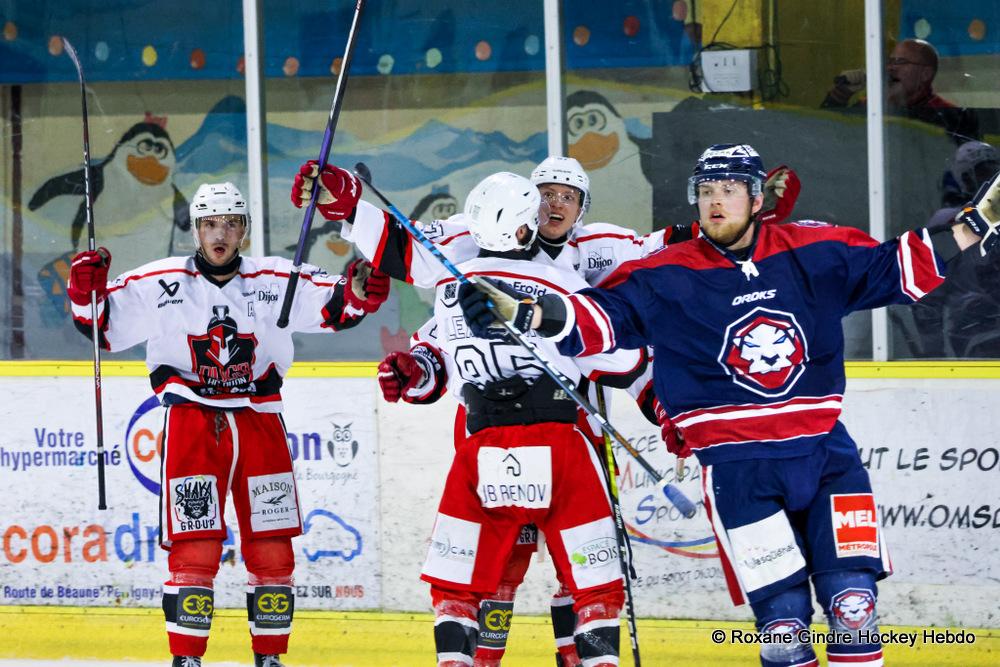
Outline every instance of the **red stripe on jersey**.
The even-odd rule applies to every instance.
[[[252,273],[239,273],[240,277],[245,278],[254,278],[263,275],[271,275],[280,278],[288,278],[290,274],[286,272],[281,272],[270,269],[263,269]],[[307,280],[320,287],[333,287],[341,280],[341,276],[331,276],[332,282],[318,280],[310,274],[303,273],[299,275],[301,279]]]
[[[930,240],[929,235],[924,229],[919,233],[909,230],[900,237],[897,252],[897,260],[899,264],[902,291],[916,301],[938,287],[944,279],[939,272]]]
[[[445,238],[435,244],[440,245],[447,245],[453,241],[461,237],[465,236],[470,235],[470,231],[464,231]]]
[[[201,276],[200,273],[190,271],[186,269],[164,269],[166,270],[154,271],[149,273],[127,276],[121,285],[116,285],[108,289],[107,294],[123,288],[130,282],[164,274],[177,273],[183,273],[195,277]]]
[[[407,242],[404,254],[405,278],[406,283],[412,284],[413,280],[411,270],[413,254],[413,245],[415,240],[407,230]],[[388,221],[388,213],[385,214]],[[379,266],[378,264],[374,264],[375,267]]]
[[[571,240],[567,243],[571,246],[576,246],[581,243],[603,238],[626,239],[631,241],[635,245],[642,245],[642,241],[638,239],[633,235],[627,234],[605,233],[598,233],[600,234],[595,234],[577,237],[575,240]]]
[[[760,261],[775,254],[825,241],[839,242],[849,246],[874,247],[879,243],[862,231],[853,228],[836,226],[820,222],[800,221],[777,225],[762,225],[758,234],[758,240],[753,253],[753,261]],[[689,242],[670,245],[645,258],[625,263],[600,283],[599,287],[610,288],[625,282],[634,271],[668,265],[676,265],[695,270],[723,269],[735,267],[734,263],[721,253],[702,236]]]
[[[463,274],[467,276],[478,276],[508,278],[539,283],[561,294],[568,294],[566,289],[548,281],[534,276],[500,271],[475,271]],[[435,286],[440,286],[448,283],[458,281],[453,277],[449,277],[439,281]]]
[[[391,227],[390,226],[389,213],[382,211],[384,220],[379,240],[371,263],[376,267],[381,265],[382,260],[386,245],[387,245]]]
[[[875,247],[880,243],[864,232],[851,227],[837,226],[822,222],[806,220],[782,224],[761,226],[753,255],[753,261],[759,261],[776,254],[821,242],[837,242],[853,247]]]
[[[857,654],[835,653],[828,649],[827,652],[828,665],[848,664],[855,665],[869,663],[872,665],[882,665],[883,653],[881,649],[872,652]]]
[[[703,239],[699,238],[688,242],[665,246],[654,253],[644,258],[627,262],[621,265],[597,286],[603,288],[611,288],[623,283],[637,270],[650,269],[668,265],[675,265],[697,270],[724,268],[732,268],[734,264]]]
[[[609,350],[614,347],[614,337],[609,318],[602,308],[590,298],[577,294],[573,294],[568,297],[568,301],[574,311],[577,332],[580,336],[583,349],[578,356],[584,356]]]
[[[706,468],[703,466],[701,478],[703,502],[709,523],[715,536],[720,562],[732,601],[735,606],[746,604],[747,600],[743,594],[742,589],[728,554],[720,539],[713,520],[713,505],[712,498],[707,489],[707,479]]]
[[[776,404],[727,406],[693,411],[676,416],[673,421],[683,433],[685,440],[692,450],[714,446],[750,442],[780,441],[825,434],[832,429],[841,412],[841,395],[833,395],[825,397],[810,397],[793,399]]]

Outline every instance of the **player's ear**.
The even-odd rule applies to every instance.
[[[753,198],[751,214],[754,215],[758,213],[762,209],[764,201],[764,197],[762,193]]]

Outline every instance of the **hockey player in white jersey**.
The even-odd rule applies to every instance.
[[[439,666],[471,665],[476,645],[478,606],[483,596],[494,592],[523,525],[534,522],[546,536],[555,565],[573,594],[579,619],[574,636],[580,656],[593,666],[618,664],[618,615],[623,598],[620,566],[615,549],[615,533],[598,458],[584,435],[576,428],[577,406],[517,344],[498,331],[496,337],[472,338],[459,308],[460,286],[451,278],[440,283],[436,290],[434,319],[440,333],[440,355],[451,391],[466,407],[467,440],[458,450],[447,480],[422,577],[429,582],[437,618],[435,632]],[[533,241],[539,223],[548,213],[537,190],[525,178],[503,172],[489,177],[472,191],[466,203],[470,232],[482,250],[481,255],[458,266],[465,274],[498,278],[535,293],[564,292],[572,286],[585,284],[577,274],[530,261],[537,248]],[[544,344],[540,351],[573,380],[595,380],[609,374],[625,384],[644,369],[643,355],[605,357],[593,365],[579,364],[555,355]],[[594,558],[584,545],[594,546],[609,558]]]
[[[105,350],[118,351],[146,341],[151,384],[166,409],[162,455],[160,540],[168,555],[169,580],[163,586],[163,606],[174,667],[198,667],[207,645],[213,610],[213,583],[227,531],[223,516],[230,491],[239,524],[241,548],[248,572],[247,606],[256,667],[281,667],[279,656],[287,651],[294,604],[292,537],[302,533],[301,515],[283,423],[280,418],[282,381],[293,359],[292,332],[334,332],[354,326],[387,299],[390,279],[361,259],[348,266],[344,276],[331,276],[315,266],[303,265],[288,328],[280,329],[276,324],[292,261],[275,257],[242,257],[238,251],[250,228],[246,202],[232,183],[200,185],[189,208],[197,250],[194,256],[159,259],[107,282],[111,256],[104,249],[82,253],[73,260],[68,288],[76,326],[89,337],[91,330],[90,293],[97,293],[100,343]]]
[[[596,285],[622,263],[643,257],[667,244],[688,240],[699,234],[697,225],[678,224],[642,236],[625,227],[601,222],[584,224],[583,220],[591,201],[589,178],[578,161],[570,157],[552,156],[542,161],[533,171],[530,180],[541,189],[551,208],[552,219],[538,230],[541,252],[535,259],[579,272],[589,284]],[[334,165],[327,165],[319,179],[321,190],[317,210],[328,220],[345,220],[340,236],[356,245],[360,253],[389,276],[421,287],[433,288],[447,273],[429,251],[413,239],[387,212],[365,201],[359,201],[356,209],[341,217],[325,206],[336,206],[336,202],[354,199],[353,191],[362,187],[354,175]],[[470,235],[464,213],[459,213],[447,219],[419,222],[422,231],[453,264],[476,257],[479,249]],[[778,223],[787,218],[797,198],[800,187],[797,175],[785,165],[770,171],[764,188],[765,210],[757,217],[763,224]],[[308,204],[317,176],[316,162],[303,164],[295,178],[291,194],[292,203],[298,207]]]

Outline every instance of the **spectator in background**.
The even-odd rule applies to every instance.
[[[913,306],[912,313],[917,333],[908,341],[911,353],[918,357],[1000,357],[1000,286],[997,279],[996,257],[983,257],[976,247],[957,256],[949,265],[948,278],[942,286]],[[1000,152],[993,145],[973,140],[959,146],[942,180],[942,207],[930,217],[927,227],[951,224],[962,209],[963,204],[971,200],[981,186],[1000,170]]]
[[[926,41],[918,39],[906,39],[895,46],[887,61],[887,69],[888,113],[943,127],[957,144],[980,138],[978,118],[973,110],[959,107],[935,93],[932,84],[938,70],[939,58],[936,49]],[[853,105],[849,105],[852,96],[866,88],[866,73],[861,68],[841,72],[834,80],[834,85],[820,105],[825,108],[847,108],[864,109],[865,101],[861,99]]]

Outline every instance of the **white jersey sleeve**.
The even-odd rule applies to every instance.
[[[440,261],[387,212],[364,201],[359,201],[353,221],[344,223],[340,236],[355,245],[361,254],[383,272],[392,277],[421,287],[432,288],[443,278],[450,274]],[[478,248],[469,233],[462,214],[443,220],[435,220],[431,222],[414,222],[421,231],[450,262],[457,264],[472,258],[478,254]]]
[[[280,387],[294,356],[293,332],[334,332],[359,324],[365,315],[345,306],[346,281],[308,265],[302,267],[288,328],[276,327],[292,263],[288,259],[273,257],[243,257],[236,276],[221,285],[200,273],[192,256],[162,259],[121,275],[109,285],[108,294],[100,308],[100,344],[107,350],[118,351],[146,340],[146,360],[153,389],[163,402],[192,401],[227,409],[246,407],[263,412],[278,412],[281,408]],[[91,335],[90,308],[74,306],[74,323],[86,335]]]
[[[97,304],[100,341],[101,348],[113,352],[122,351],[147,340],[150,334],[149,323],[154,319],[150,311],[155,309],[158,299],[155,293],[158,289],[169,300],[171,290],[177,290],[171,274],[184,271],[183,267],[176,266],[179,262],[170,260],[159,260],[120,275],[108,284],[106,297]],[[92,334],[92,309],[90,305],[82,306],[72,303],[73,324],[89,338]],[[147,281],[140,280],[141,276],[163,276]]]
[[[289,327],[292,331],[308,333],[321,333],[339,330],[347,327],[341,325],[354,320],[360,321],[366,314],[363,310],[353,308],[346,303],[345,293],[350,287],[345,276],[330,275],[324,270],[314,265],[302,264],[289,318]],[[283,258],[275,258],[279,263],[275,270],[280,274],[286,274],[291,271],[293,263]]]
[[[667,230],[658,230],[646,235],[640,235],[629,229],[605,223],[592,223],[578,227],[569,243],[577,248],[578,254],[579,271],[589,285],[596,286],[621,265],[627,262],[642,258],[663,247]]]

